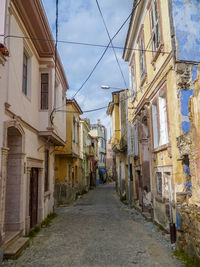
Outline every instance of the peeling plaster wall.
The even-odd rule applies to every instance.
[[[189,115],[189,110],[188,108],[190,97],[191,96],[193,95],[193,90],[181,90],[180,95],[181,95],[180,99],[181,103],[181,116],[182,122],[181,124],[183,133],[185,133],[189,131],[191,127],[189,120],[188,113]]]
[[[172,14],[173,18],[177,49],[177,59],[180,60],[200,62],[200,37],[199,39],[200,33],[200,12],[199,14],[200,6],[200,0],[172,0]]]

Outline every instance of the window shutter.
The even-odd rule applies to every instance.
[[[158,147],[159,141],[158,126],[157,110],[157,104],[153,104],[152,107],[152,112],[153,128],[153,136],[154,144],[154,148]]]
[[[163,97],[159,97],[159,108],[160,130],[160,140],[159,145],[162,145],[167,143],[168,141],[168,137],[167,120],[166,103],[166,101],[165,96],[161,96]]]
[[[132,66],[129,66],[129,88],[130,96],[130,100],[133,101],[133,95],[132,97],[133,93],[133,89],[132,78]]]

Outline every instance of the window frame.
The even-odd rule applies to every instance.
[[[145,48],[144,37],[144,33],[143,33],[140,38],[139,41],[139,53],[140,69],[140,75],[141,79],[145,79],[144,78],[146,74],[146,66],[145,51],[144,52]]]
[[[158,57],[161,52],[163,52],[164,46],[163,40],[162,23],[162,17],[160,5],[160,0],[155,0],[151,0],[151,5],[149,7],[149,14],[150,26],[152,42],[152,56],[153,58],[152,63],[151,61],[155,71],[155,66],[154,64]],[[155,1],[157,2],[158,18],[157,23],[159,24],[159,28],[160,40],[159,44],[157,48],[154,48],[153,41],[153,37],[154,29],[156,29],[156,27],[152,25],[152,11],[155,4]]]
[[[25,50],[23,52],[23,64],[22,79],[22,91],[26,97],[28,93],[28,56]],[[24,59],[26,59],[26,66],[24,63]],[[26,73],[26,74],[23,73],[27,72]]]
[[[164,85],[160,87],[160,89],[157,94],[153,99],[151,103],[151,117],[152,123],[153,147],[154,150],[158,149],[159,147],[168,146],[169,142],[170,142],[169,127],[168,111],[167,92],[167,87],[165,83]],[[166,132],[167,138],[167,142],[162,144],[160,144],[160,137],[161,133],[160,128],[161,128],[160,123],[160,110],[159,99],[164,95],[165,95],[166,107],[166,126],[167,130]],[[157,102],[157,127],[158,135],[157,146],[155,146],[154,131],[153,120],[154,122],[153,115],[153,108],[152,108],[155,102]]]
[[[129,67],[129,72],[130,78],[129,76],[130,82],[130,89],[129,87],[130,95],[130,100],[132,103],[135,98],[137,90],[137,86],[136,71],[135,55],[135,53],[134,53],[130,64]]]
[[[43,73],[41,73],[40,78],[41,78],[40,81],[40,110],[48,110],[49,106],[49,73],[47,72]],[[48,105],[44,106],[43,99],[43,95],[46,95],[47,96],[46,101],[47,99],[47,104]],[[43,75],[47,75],[47,81],[45,82],[42,81],[42,77]],[[47,85],[47,92],[43,92],[43,85]]]

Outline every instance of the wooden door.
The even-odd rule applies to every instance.
[[[33,168],[31,169],[30,184],[30,196],[29,205],[30,223],[30,228],[37,224],[38,205],[38,170],[37,168]]]

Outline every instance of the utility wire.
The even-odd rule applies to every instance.
[[[141,92],[142,91],[138,91],[134,92],[130,95],[129,96],[124,98],[119,101],[119,103],[120,103],[127,100],[127,99],[137,96],[137,94]],[[99,108],[88,110],[83,111],[83,113],[95,112],[96,111],[108,108],[108,106],[104,106]],[[163,73],[164,74],[160,77],[161,79],[165,76],[169,74],[168,73],[172,70],[174,70],[172,66],[167,70],[167,71]],[[78,112],[72,111],[60,110],[55,111],[58,112],[73,113],[80,113]],[[150,85],[149,86],[153,83],[153,79],[151,82],[146,85]],[[135,107],[133,107],[133,109],[138,109]],[[123,90],[129,90],[127,89],[129,88],[125,89]]]
[[[0,34],[0,36],[6,38],[4,39],[10,38],[23,39],[27,39],[35,41],[40,41],[51,42],[55,43],[55,40],[53,39],[38,38],[26,36],[12,35],[8,35]],[[106,45],[91,43],[79,42],[63,40],[57,40],[57,44],[58,43],[70,44],[75,45],[89,46],[94,47],[105,48],[108,46]],[[157,52],[156,50],[146,49],[139,49],[126,47],[116,46],[112,46],[116,49],[124,50],[137,51],[153,52]],[[163,51],[159,53],[166,54],[170,54],[170,52],[164,51]],[[109,46],[108,48],[110,49],[113,48]],[[150,40],[151,41],[152,37]]]
[[[130,14],[118,30],[115,34],[111,39],[108,44],[103,53],[97,62],[88,76],[81,86],[76,92],[73,97],[73,98],[77,95],[87,82],[90,78],[100,62],[104,56],[107,51],[109,46],[111,42],[118,34],[129,19],[134,11],[141,2],[143,0],[139,0],[135,6],[133,8],[131,13]]]
[[[96,0],[96,3],[100,14],[105,28],[109,39],[114,53],[116,61],[120,71],[122,78],[124,82],[125,88],[127,88],[127,86],[125,78],[120,65],[119,62],[117,55],[114,48],[113,43],[111,39],[110,32],[109,34],[108,28],[107,26],[101,10],[98,0]]]

